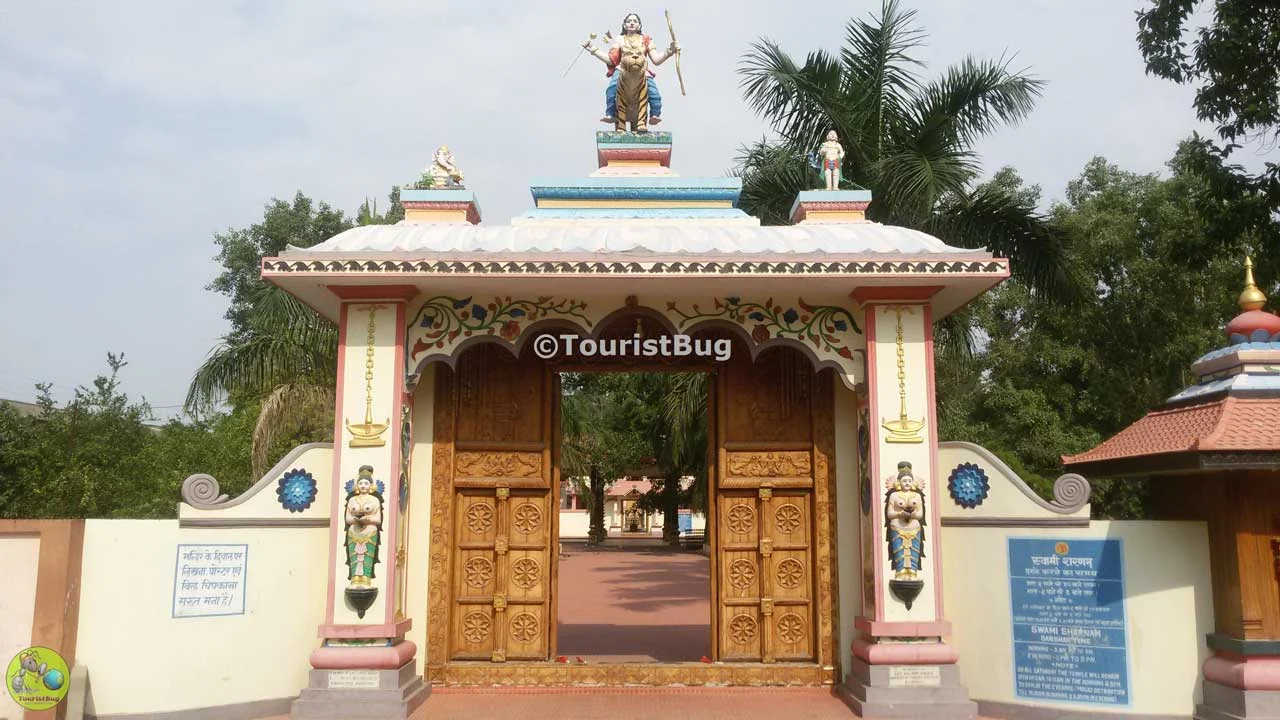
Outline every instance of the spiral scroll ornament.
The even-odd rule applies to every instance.
[[[1077,474],[1070,473],[1060,476],[1055,482],[1053,488],[1054,503],[1061,506],[1070,511],[1076,510],[1084,506],[1089,500],[1091,493],[1091,487],[1087,479]]]
[[[213,476],[206,474],[197,474],[187,477],[182,484],[181,493],[183,500],[192,506],[213,505],[225,502],[230,496],[220,493],[219,483]]]

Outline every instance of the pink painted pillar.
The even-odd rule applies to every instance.
[[[859,497],[863,564],[862,611],[854,618],[853,664],[840,689],[844,700],[864,716],[906,718],[977,718],[977,709],[958,679],[957,652],[943,640],[951,631],[943,607],[936,417],[931,299],[938,287],[865,288],[852,295],[862,305],[867,346],[865,400],[859,410],[859,444],[867,448],[861,459]],[[892,524],[905,552],[897,562],[885,534],[890,533],[888,513],[902,519]]]
[[[427,688],[416,671],[416,645],[404,638],[412,623],[403,604],[405,553],[399,479],[402,455],[411,449],[402,446],[407,301],[418,293],[413,287],[329,287],[341,300],[333,462],[332,519],[329,537],[329,573],[325,601],[325,621],[317,631],[322,643],[311,655],[311,682],[292,707],[293,718],[405,718],[425,699]],[[354,543],[358,559],[349,564],[349,543]]]

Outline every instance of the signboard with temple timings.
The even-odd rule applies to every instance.
[[[1008,538],[1008,551],[1011,603],[1015,693],[1018,698],[1123,706],[1131,704],[1129,677],[1121,543],[1119,539],[1068,539]]]

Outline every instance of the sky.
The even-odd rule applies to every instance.
[[[225,333],[227,299],[205,288],[217,273],[213,234],[257,222],[269,200],[301,192],[353,214],[366,196],[384,201],[391,186],[415,179],[439,144],[449,144],[488,223],[501,224],[531,207],[528,185],[535,178],[580,177],[594,170],[594,136],[602,110],[604,66],[585,54],[565,73],[589,33],[617,32],[624,13],[636,10],[659,45],[669,39],[661,4],[590,1],[298,0],[127,0],[110,3],[54,1],[7,4],[0,17],[0,398],[30,401],[37,382],[50,382],[59,402],[107,370],[106,353],[125,353],[122,387],[134,398],[145,398],[162,418],[178,412],[193,372]],[[1191,89],[1146,76],[1135,41],[1137,0],[907,0],[930,39],[918,53],[931,75],[964,57],[1007,58],[1047,82],[1043,98],[1029,119],[978,144],[986,173],[1011,164],[1051,200],[1098,154],[1132,172],[1161,172],[1178,142],[1196,129]],[[799,59],[812,49],[839,50],[847,21],[878,9],[879,1],[829,2],[741,0],[671,6],[688,96],[680,96],[672,62],[658,68],[666,130],[674,134],[673,168],[685,177],[724,175],[740,147],[768,132],[742,101],[735,68],[752,41],[769,36]]]

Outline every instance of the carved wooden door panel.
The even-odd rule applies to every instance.
[[[549,373],[537,357],[513,358],[506,350],[483,345],[462,355],[457,374],[453,502],[454,534],[450,658],[460,660],[546,660],[550,654],[552,550],[557,515],[551,493]]]
[[[809,361],[790,349],[768,351],[753,363],[743,352],[724,365],[719,376],[720,396],[717,403],[718,485],[714,509],[716,530],[716,628],[719,661],[814,661],[818,654],[815,627],[818,611],[815,602],[816,579],[813,529],[815,474],[814,400],[815,376]],[[825,456],[817,454],[824,464],[819,470],[825,483]]]

